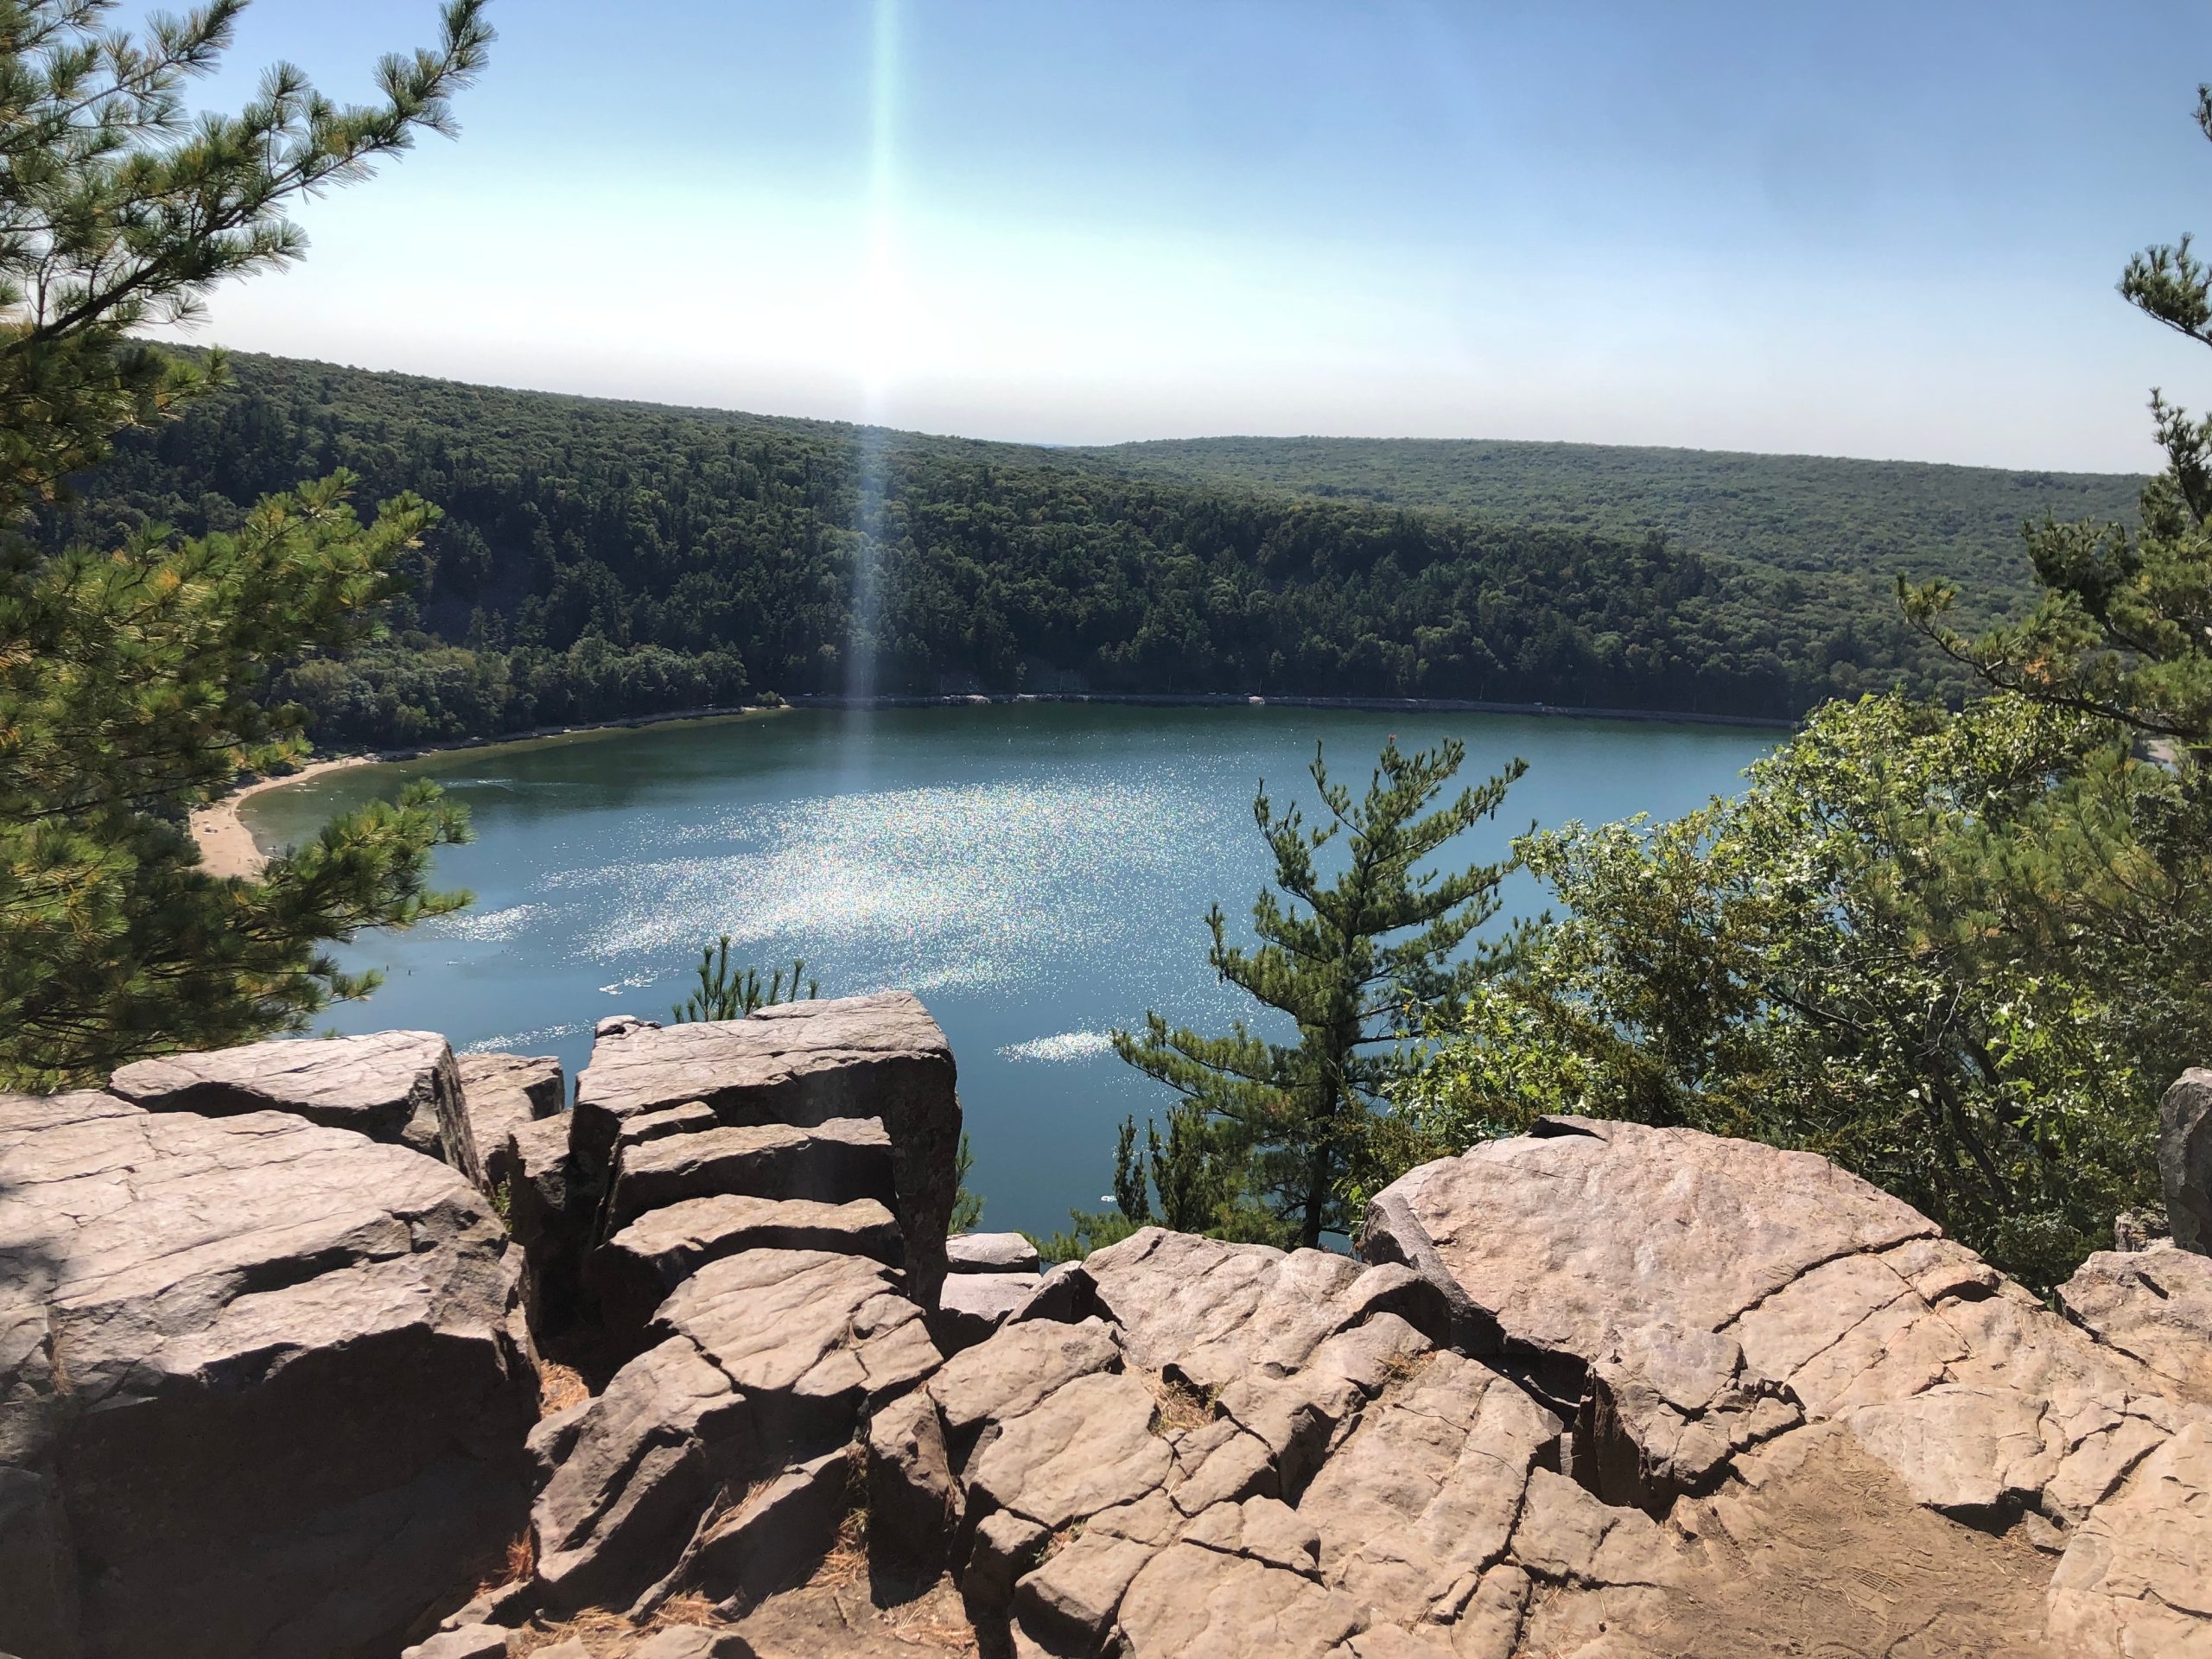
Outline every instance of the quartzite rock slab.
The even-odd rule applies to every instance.
[[[576,1165],[569,1144],[568,1114],[525,1122],[511,1130],[506,1147],[508,1223],[512,1236],[524,1252],[526,1291],[532,1329],[542,1334],[560,1331],[572,1323],[582,1306],[583,1267],[596,1212],[594,1192],[576,1179]]]
[[[2139,1361],[2175,1399],[2212,1407],[2212,1258],[2176,1248],[2133,1253],[2101,1252],[2092,1255],[2056,1294],[2063,1310],[2102,1343]]]
[[[728,1195],[837,1205],[866,1199],[888,1205],[896,1201],[891,1142],[880,1122],[871,1119],[833,1119],[809,1129],[784,1125],[723,1126],[659,1137],[620,1148],[607,1210],[607,1230],[615,1233],[645,1211],[689,1199]]]
[[[397,1649],[399,1633],[443,1595],[457,1601],[512,1539],[529,1497],[522,1434],[536,1414],[536,1376],[514,1335],[518,1269],[490,1205],[452,1168],[283,1113],[149,1113],[109,1096],[78,1095],[41,1100],[0,1096],[0,1455],[25,1516],[60,1526],[45,1535],[69,1564],[60,1585],[15,1582],[29,1552],[0,1549],[0,1649],[35,1655],[88,1655],[277,1658]],[[55,1608],[56,1587],[79,1604]]]
[[[1319,1565],[1325,1581],[1402,1624],[1442,1608],[1455,1612],[1481,1572],[1503,1558],[1520,1517],[1532,1471],[1556,1463],[1562,1423],[1507,1379],[1457,1354],[1441,1353],[1427,1357],[1401,1387],[1368,1409],[1300,1498],[1298,1512],[1319,1530]]]
[[[558,1058],[493,1053],[459,1055],[454,1062],[473,1142],[482,1166],[483,1186],[488,1193],[506,1185],[514,1173],[508,1145],[513,1131],[531,1122],[562,1113],[567,1103],[565,1079]]]
[[[727,1195],[691,1199],[646,1212],[594,1253],[590,1266],[605,1323],[616,1335],[641,1330],[668,1294],[709,1262],[758,1249],[833,1251],[864,1255],[894,1267],[901,1259],[902,1242],[890,1211],[872,1199],[837,1205]]]
[[[2193,1422],[2150,1454],[2118,1497],[2098,1507],[2069,1542],[2050,1586],[2050,1632],[2072,1653],[2125,1655],[2129,1659],[2183,1659],[2212,1650],[2212,1423]]]
[[[1401,1315],[1418,1327],[1439,1327],[1446,1319],[1443,1298],[1415,1273],[1401,1265],[1367,1266],[1343,1255],[1308,1249],[1287,1253],[1259,1244],[1230,1244],[1151,1227],[1088,1257],[1076,1271],[1089,1284],[1089,1304],[1117,1324],[1133,1360],[1205,1390],[1217,1390],[1243,1378],[1285,1376],[1300,1367],[1323,1340],[1382,1312]]]
[[[1041,1262],[1036,1248],[1025,1235],[1016,1232],[959,1234],[947,1240],[948,1265],[950,1272],[980,1274],[1025,1273],[1035,1276]]]
[[[444,1159],[480,1185],[484,1175],[465,1108],[457,1066],[445,1039],[432,1032],[391,1031],[345,1038],[278,1039],[219,1050],[173,1055],[124,1065],[110,1079],[109,1091],[147,1109],[219,1116],[267,1110],[284,1111],[325,1127],[344,1128]]]
[[[575,1147],[602,1168],[609,1163],[620,1126],[632,1118],[696,1101],[707,1104],[725,1123],[816,1127],[836,1118],[880,1118],[892,1141],[899,1224],[906,1241],[911,1294],[925,1306],[934,1306],[945,1268],[944,1245],[957,1186],[956,1169],[961,1122],[953,1058],[940,1029],[918,999],[903,992],[772,1006],[738,1021],[683,1023],[664,1029],[633,1029],[599,1043],[578,1084]]]
[[[824,1252],[760,1249],[709,1264],[672,1294],[659,1311],[654,1329],[687,1336],[747,1396],[767,1443],[784,1449],[785,1462],[849,1442],[863,1411],[906,1392],[942,1365],[920,1310],[902,1294],[897,1273],[869,1258]]]
[[[746,1396],[690,1341],[679,1336],[664,1341],[626,1364],[547,1448],[559,1457],[532,1510],[537,1592],[546,1605],[569,1613],[594,1605],[623,1607],[671,1570],[720,1484],[751,1478],[770,1455],[760,1446]]]
[[[1033,1273],[1000,1274],[962,1271],[949,1274],[941,1291],[939,1311],[934,1326],[944,1348],[955,1352],[968,1349],[986,1339],[1033,1295],[1038,1281]]]
[[[1369,1259],[1400,1262],[1427,1274],[1460,1306],[1471,1348],[1562,1359],[1575,1372],[1607,1347],[1616,1329],[1657,1320],[1714,1332],[1821,1263],[1937,1235],[1935,1225],[1908,1205],[1816,1156],[1681,1130],[1576,1119],[1547,1121],[1543,1133],[1482,1143],[1461,1156],[1421,1166],[1386,1188],[1370,1205],[1361,1245]]]

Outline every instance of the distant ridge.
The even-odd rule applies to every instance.
[[[738,703],[764,694],[1222,696],[1401,699],[1789,721],[1822,700],[1897,687],[1958,697],[1964,676],[1904,624],[1892,591],[1898,575],[1958,582],[1971,619],[2016,608],[2030,590],[2018,529],[2027,518],[2129,517],[2139,481],[2126,477],[1574,444],[1475,441],[1225,438],[1065,449],[855,427],[848,423],[485,386],[239,354],[232,392],[195,404],[177,422],[134,433],[45,523],[48,540],[108,546],[152,523],[190,535],[235,528],[253,500],[344,467],[364,507],[410,490],[443,508],[381,643],[346,658],[291,664],[270,689],[307,709],[318,741],[382,749]]]

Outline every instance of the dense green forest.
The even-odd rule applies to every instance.
[[[1129,475],[1249,486],[1398,506],[1440,508],[1500,518],[1620,534],[1656,530],[1690,550],[1782,572],[1840,574],[1866,579],[1886,600],[1896,576],[1953,581],[1975,611],[1989,615],[2013,608],[2029,588],[2021,537],[2023,522],[2043,518],[2133,522],[2143,479],[2135,475],[2036,472],[1912,462],[1576,443],[1456,440],[1226,437],[1150,442],[1071,452],[1086,464],[1112,467]]]
[[[103,546],[156,522],[192,536],[234,527],[255,499],[344,467],[364,505],[410,490],[443,508],[380,645],[294,664],[275,689],[307,707],[323,743],[407,743],[731,701],[747,693],[819,694],[848,689],[865,522],[880,567],[870,638],[877,691],[1059,690],[1412,696],[1790,717],[1827,697],[1895,683],[1948,690],[1960,683],[1897,616],[1886,570],[1974,577],[2028,514],[2120,506],[2127,480],[2055,480],[1858,464],[1676,454],[1700,529],[1656,528],[1664,483],[1663,452],[1590,450],[1583,523],[1540,522],[1571,487],[1569,467],[1544,446],[1482,446],[1494,456],[1530,452],[1543,464],[1491,461],[1455,486],[1445,446],[1414,445],[1395,475],[1381,445],[1365,474],[1397,478],[1404,505],[1320,499],[1272,486],[1343,489],[1340,465],[1217,466],[1205,445],[1067,452],[862,429],[846,425],[506,391],[265,357],[234,359],[235,387],[154,429],[124,435],[114,459],[45,524],[49,541]],[[1882,552],[1878,590],[1847,553],[1853,542]],[[1166,476],[1175,454],[1219,480]],[[1216,447],[1229,456],[1266,453],[1265,440]],[[1979,480],[1946,504],[1940,480]],[[1726,495],[1709,484],[1723,465],[1737,477]],[[1802,548],[1780,537],[1788,520],[1802,521]],[[1491,515],[1459,510],[1488,490]]]

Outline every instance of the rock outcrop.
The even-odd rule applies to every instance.
[[[0,1103],[0,1641],[29,1659],[133,1653],[419,1655],[868,1659],[935,1646],[1020,1659],[1734,1659],[1749,1655],[2177,1658],[2212,1648],[2212,1257],[2175,1247],[2092,1256],[2047,1308],[1903,1204],[1815,1157],[1682,1131],[1564,1118],[1413,1172],[1375,1198],[1355,1256],[1197,1239],[1154,1228],[1046,1275],[1018,1235],[944,1240],[960,1126],[950,1052],[918,1002],[894,995],[793,1005],[714,1026],[605,1021],[569,1113],[542,1062],[468,1065],[458,1112],[520,1249],[505,1250],[489,1205],[451,1169],[291,1116],[144,1112],[107,1095]],[[531,1427],[518,1295],[547,1344],[584,1371]],[[528,1467],[527,1540],[502,1583],[461,1605],[477,1563],[519,1529]]]
[[[1745,1411],[1684,1410],[1677,1395],[1648,1434],[1616,1413],[1611,1446],[1570,1440],[1567,1468],[1591,1478],[1631,1446],[1641,1468],[1662,1468],[1694,1426],[1731,1445],[1717,1468],[1732,1479],[1777,1465],[1788,1442],[1842,1431],[1915,1502],[1976,1529],[2013,1529],[2062,1557],[2049,1605],[2057,1651],[2091,1630],[2121,1631],[2117,1652],[2185,1652],[2177,1641],[2212,1643],[2212,1602],[2182,1586],[2192,1554],[2153,1541],[2206,1534],[2212,1490],[2190,1490],[2204,1408],[2189,1401],[2188,1366],[2152,1336],[2153,1318],[2099,1302],[2107,1323],[2165,1356],[2163,1370],[2049,1311],[1901,1203],[1811,1155],[1637,1125],[1551,1120],[1535,1135],[1492,1143],[1411,1173],[1378,1196],[1369,1217],[1366,1251],[1413,1266],[1450,1299],[1461,1344],[1549,1397],[1605,1398],[1613,1355],[1700,1345],[1688,1370],[1757,1396]],[[1788,1407],[1802,1410],[1806,1427],[1774,1440]]]
[[[518,1315],[518,1268],[492,1206],[454,1171],[408,1150],[272,1110],[210,1117],[84,1093],[47,1099],[0,1097],[0,1647],[28,1659],[314,1658],[392,1654],[408,1627],[495,1569],[526,1516],[530,1487],[520,1438],[536,1412],[536,1379]],[[312,1085],[326,1100],[343,1091],[326,1078]]]
[[[2212,1257],[2170,1248],[2125,1254],[2101,1252],[2092,1255],[2056,1295],[2062,1310],[2103,1344],[2141,1363],[2160,1388],[2178,1401],[2212,1408]]]
[[[933,1307],[945,1270],[944,1242],[957,1189],[956,1163],[960,1122],[953,1058],[942,1033],[918,1000],[903,993],[771,1006],[741,1020],[618,1028],[597,1040],[590,1064],[579,1077],[572,1147],[581,1163],[603,1169],[617,1191],[623,1178],[613,1166],[621,1131],[638,1119],[697,1103],[720,1125],[822,1129],[835,1120],[877,1119],[887,1135],[893,1166],[896,1219],[905,1241],[909,1287],[921,1305]]]
[[[459,1056],[454,1065],[472,1141],[480,1166],[480,1182],[487,1193],[501,1193],[509,1188],[517,1171],[511,1144],[513,1135],[531,1123],[562,1114],[569,1103],[563,1071],[556,1058],[486,1053]]]
[[[107,1091],[146,1109],[215,1116],[276,1110],[442,1158],[480,1186],[484,1175],[454,1055],[443,1037],[426,1032],[387,1032],[349,1038],[275,1040],[210,1052],[174,1055],[127,1065],[112,1074]]]

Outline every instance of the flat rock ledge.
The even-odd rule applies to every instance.
[[[109,1079],[108,1092],[149,1110],[219,1116],[274,1109],[445,1159],[479,1186],[485,1176],[464,1096],[461,1072],[446,1039],[435,1033],[397,1031],[345,1038],[277,1039],[216,1051],[175,1055],[125,1065]]]

